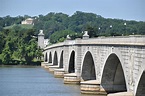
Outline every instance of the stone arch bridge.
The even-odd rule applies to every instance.
[[[44,48],[43,55],[44,53],[44,62],[41,64],[46,68],[48,68],[50,72],[54,72],[55,77],[63,77],[64,79],[64,83],[73,83],[80,84],[81,92],[81,93],[96,94],[101,94],[111,96],[145,96],[145,37],[141,36],[130,36],[126,37],[101,37],[90,39],[85,39],[67,40],[61,43],[56,44],[48,46],[49,47]]]

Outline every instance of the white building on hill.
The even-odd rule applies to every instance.
[[[30,18],[27,18],[27,19],[21,22],[21,24],[27,24],[34,25],[34,19]]]

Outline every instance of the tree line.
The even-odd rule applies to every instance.
[[[34,35],[37,35],[40,29],[44,30],[45,38],[49,38],[51,43],[56,43],[65,40],[67,34],[68,34],[72,35],[72,38],[79,37],[81,36],[82,31],[88,30],[90,37],[107,36],[119,36],[124,35],[124,36],[133,34],[138,35],[144,35],[145,33],[145,22],[141,21],[125,20],[119,19],[103,18],[102,16],[92,13],[87,13],[79,11],[77,11],[71,16],[63,13],[59,13],[51,12],[46,15],[41,15],[32,17],[27,15],[23,16],[12,17],[8,16],[4,17],[0,17],[0,30],[2,30],[4,26],[9,26],[13,24],[20,24],[22,20],[24,20],[29,17],[30,17],[36,20],[35,21],[33,28],[35,29]],[[73,35],[75,34],[77,34],[78,35]],[[68,32],[65,31],[67,30]],[[61,33],[61,37],[60,35]]]

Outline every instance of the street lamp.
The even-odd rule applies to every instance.
[[[99,36],[100,34],[100,30],[101,28],[99,26],[98,31]]]
[[[124,33],[123,31],[123,35],[125,35],[126,34],[126,24],[127,26],[126,21],[124,24],[125,28],[124,32],[125,31]]]
[[[126,27],[126,22],[124,24]]]
[[[110,28],[112,28],[112,25],[110,25]]]
[[[114,35],[112,33],[114,32],[111,32],[111,30],[113,26],[112,25],[108,26],[110,27],[110,35]]]
[[[102,28],[99,27],[98,29],[100,30]]]

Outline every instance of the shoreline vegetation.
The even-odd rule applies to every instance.
[[[40,68],[42,66],[30,65],[0,65],[0,68]]]
[[[37,40],[38,42],[37,38],[34,37],[34,34],[35,30],[33,29],[23,29],[22,27],[16,26],[14,28],[10,29],[5,29],[2,31],[0,31],[0,64],[7,65],[39,65],[41,64],[40,60],[41,62],[41,57],[43,57],[42,51],[44,50],[39,47],[38,48]]]
[[[13,66],[11,65],[17,66],[15,65],[20,66],[40,66],[42,61],[32,61],[28,63],[25,61],[16,60],[12,60],[12,61],[8,63],[2,63],[4,62],[0,61],[0,66]]]

